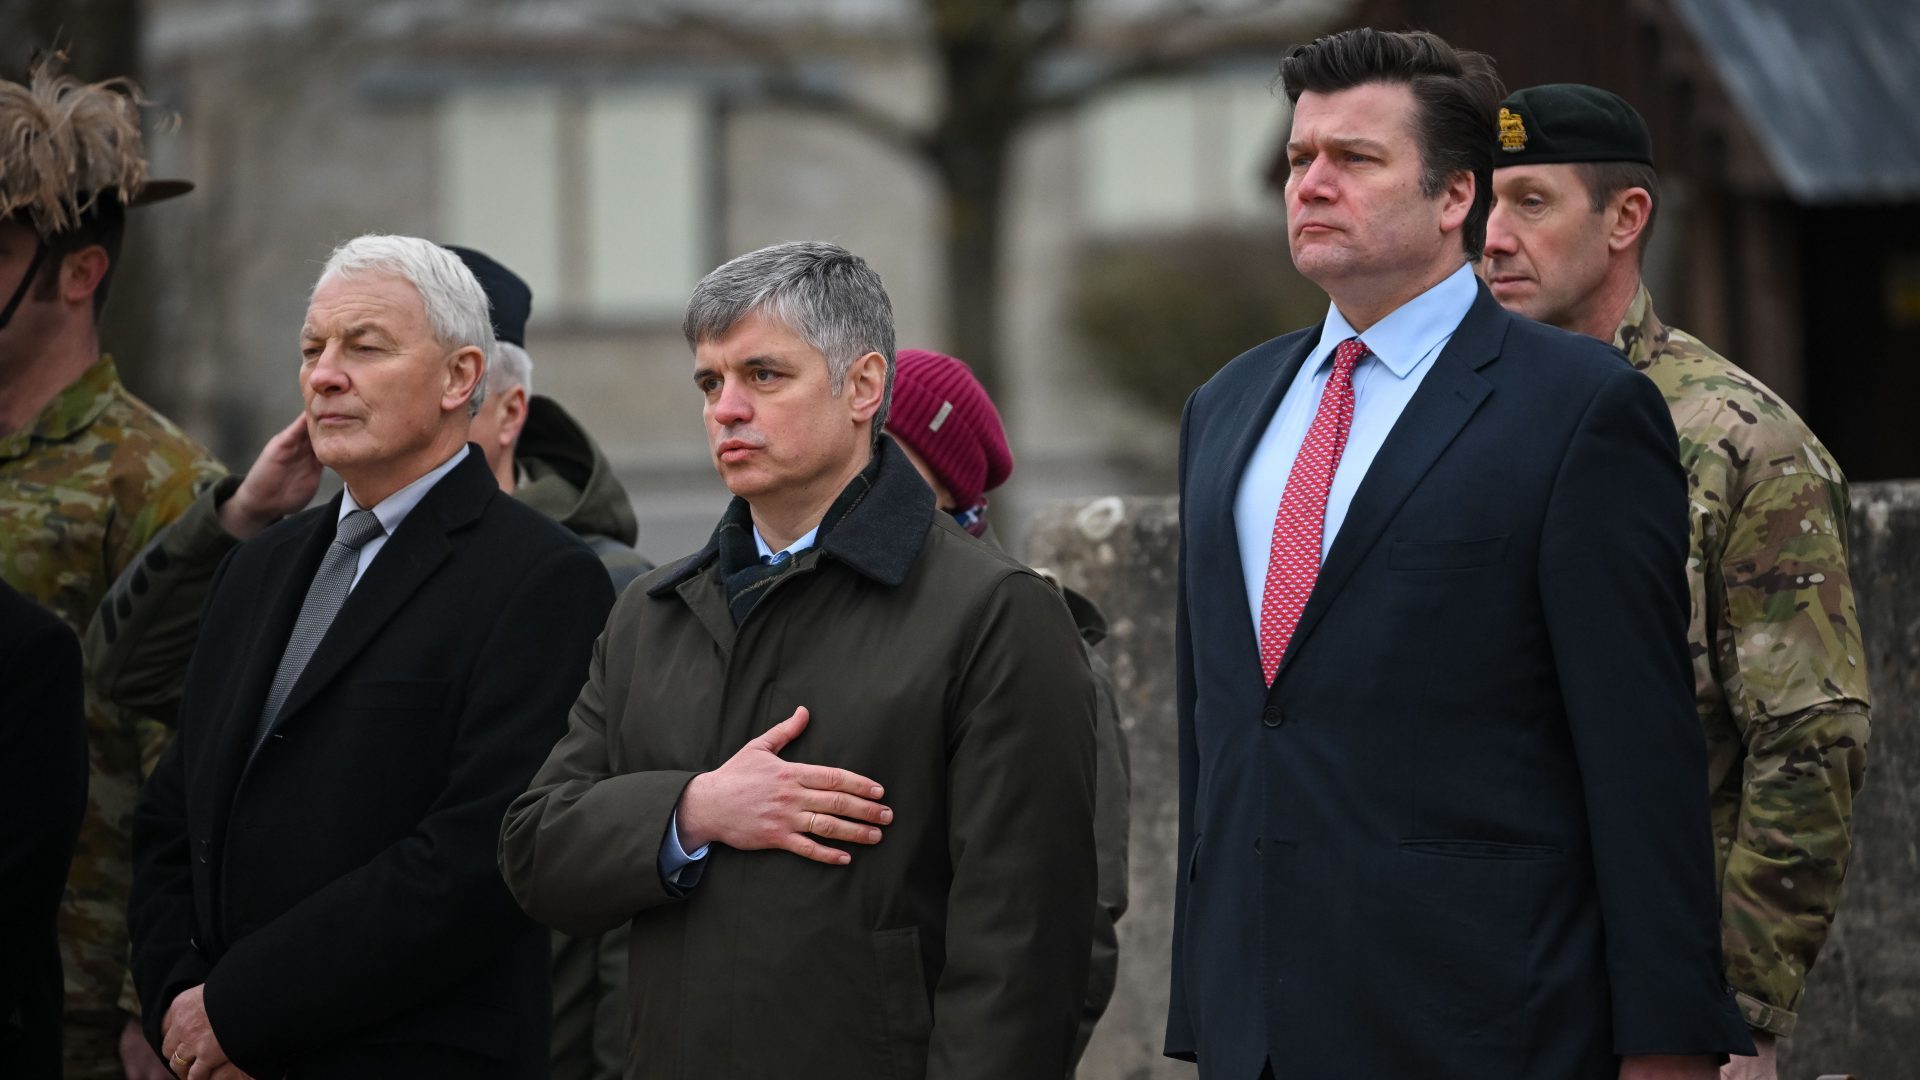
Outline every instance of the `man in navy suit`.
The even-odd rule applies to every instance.
[[[1286,196],[1293,261],[1332,298],[1324,324],[1265,343],[1232,361],[1190,399],[1182,428],[1182,546],[1177,637],[1181,772],[1180,856],[1167,1054],[1200,1063],[1202,1077],[1393,1077],[1592,1080],[1714,1077],[1718,1060],[1753,1049],[1722,982],[1699,724],[1692,718],[1686,636],[1687,497],[1660,394],[1609,347],[1506,314],[1472,276],[1488,214],[1498,80],[1485,56],[1457,51],[1433,35],[1354,30],[1291,49],[1280,70],[1293,111]]]

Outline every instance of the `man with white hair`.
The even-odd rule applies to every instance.
[[[304,421],[315,457],[346,482],[336,499],[281,521],[235,549],[217,572],[181,703],[178,738],[143,791],[135,822],[134,969],[150,1038],[179,1077],[543,1077],[547,1058],[547,937],[519,913],[493,867],[497,821],[559,735],[612,597],[606,573],[585,547],[556,524],[503,494],[468,437],[493,342],[486,297],[474,276],[450,251],[414,237],[362,236],[334,252],[314,289],[301,335]]]

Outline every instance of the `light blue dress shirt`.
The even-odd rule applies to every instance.
[[[385,498],[371,509],[385,531],[366,542],[358,550],[358,560],[349,591],[356,585],[375,557],[405,518],[437,483],[470,453],[470,446],[464,443],[455,454],[439,466]],[[362,509],[349,490],[344,490],[336,525],[350,513]]]
[[[1477,283],[1470,266],[1465,266],[1383,318],[1360,337],[1372,354],[1357,363],[1352,377],[1356,405],[1348,439],[1330,487],[1323,526],[1322,561],[1332,546],[1355,494],[1380,449],[1418,387],[1477,297]],[[1299,369],[1242,474],[1234,506],[1235,527],[1254,630],[1258,637],[1275,520],[1293,463],[1315,417],[1338,344],[1357,334],[1335,306],[1330,304],[1320,338]]]
[[[689,888],[698,882],[700,868],[697,864],[707,857],[711,845],[704,845],[692,853],[685,852],[678,832],[677,809],[672,818],[658,858],[659,871],[666,882],[678,888]],[[819,530],[817,526],[777,554],[780,559],[790,558],[814,545]],[[753,531],[756,548],[763,559],[775,558],[775,554],[755,526]]]

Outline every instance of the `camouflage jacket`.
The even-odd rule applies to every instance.
[[[1695,339],[1658,321],[1644,286],[1629,308],[1614,341],[1633,364],[1656,382],[1671,409],[1690,486],[1691,538],[1688,571],[1693,599],[1689,644],[1695,672],[1697,711],[1705,728],[1727,976],[1749,1025],[1778,1035],[1790,1034],[1806,974],[1828,934],[1849,860],[1852,803],[1864,772],[1869,702],[1865,657],[1850,579],[1847,550],[1848,490],[1840,468],[1799,417],[1764,385]]]
[[[83,633],[109,586],[159,530],[192,503],[199,487],[221,474],[221,466],[205,449],[124,389],[111,358],[103,356],[24,428],[0,438],[0,577],[59,616],[78,634]],[[89,688],[86,701],[90,770],[87,810],[60,915],[60,935],[66,982],[67,1051],[70,1061],[101,1055],[92,1031],[117,1033],[126,1020],[119,1006],[128,951],[126,911],[131,881],[130,825],[137,789],[165,739],[164,727],[117,708]],[[73,1026],[87,1028],[89,1036],[76,1039]],[[103,1052],[115,1053],[111,1036]]]

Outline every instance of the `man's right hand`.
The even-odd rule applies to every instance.
[[[323,468],[313,451],[304,413],[268,441],[234,494],[220,506],[219,517],[224,530],[238,540],[247,541],[281,519],[305,508],[317,491]]]
[[[880,784],[843,769],[784,761],[777,755],[808,726],[809,710],[800,706],[793,715],[749,743],[718,769],[695,777],[684,790],[676,810],[681,847],[692,852],[715,841],[738,850],[782,849],[822,863],[845,864],[852,858],[847,852],[820,844],[813,837],[871,845],[881,840],[880,826],[892,822],[892,810],[876,801],[884,794]]]

